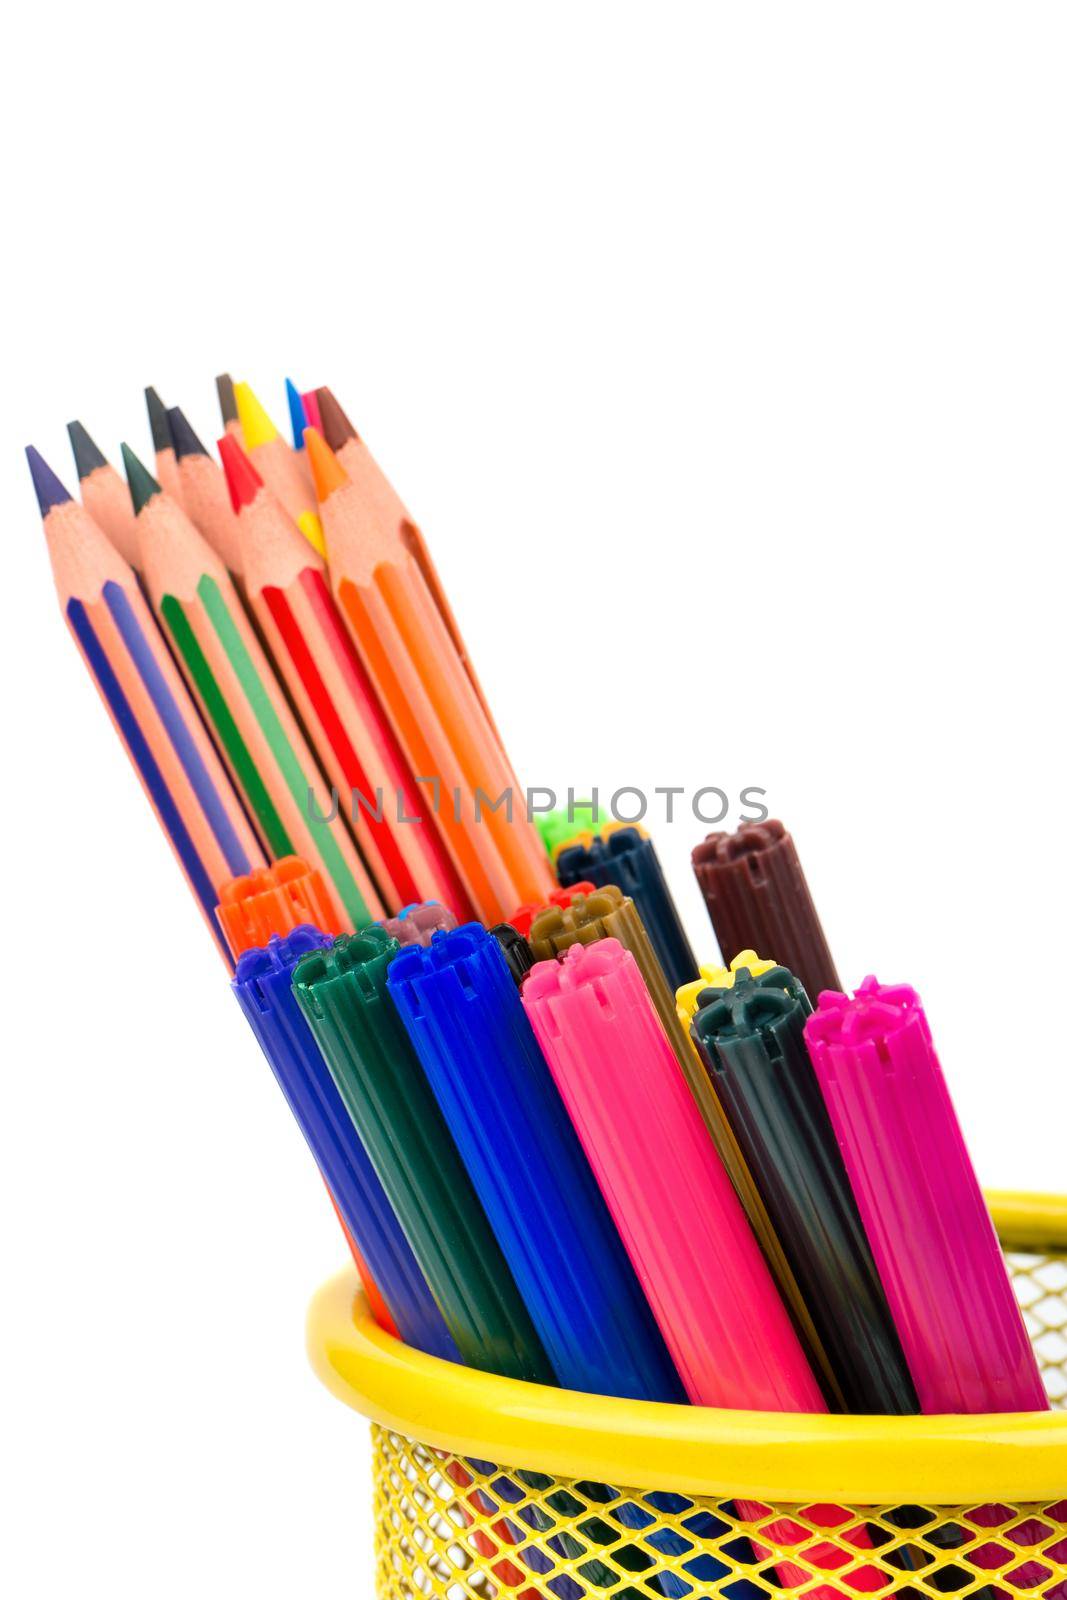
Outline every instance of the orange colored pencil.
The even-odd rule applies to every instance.
[[[471,920],[472,907],[425,803],[350,638],[327,582],[325,565],[268,489],[235,439],[223,437],[219,448],[237,516],[245,596],[268,650],[333,785],[352,807],[349,814],[356,840],[391,914],[412,902],[433,898],[450,908],[461,921]]]
[[[71,497],[35,450],[28,455],[60,603],[70,630],[152,807],[216,941],[225,955],[226,948],[214,911],[222,888],[236,875],[262,870],[266,862],[239,800],[144,599],[135,574],[83,507]]]
[[[315,502],[315,496],[304,454],[294,451],[281,435],[247,383],[236,383],[234,389],[243,446],[264,483],[276,497],[318,554],[324,555],[323,533]]]
[[[323,521],[331,583],[339,607],[348,622],[357,649],[416,777],[437,784],[435,816],[479,918],[489,923],[501,922],[516,904],[546,900],[553,886],[548,860],[492,726],[464,668],[420,566],[397,527],[388,528],[375,516],[319,434],[308,428],[305,437]],[[511,816],[506,802],[493,809],[510,790]]]
[[[118,472],[107,460],[80,421],[71,421],[67,426],[78,478],[81,501],[89,515],[103,531],[125,561],[137,572],[141,568],[135,516],[128,488]]]
[[[250,623],[224,565],[178,506],[165,493],[125,444],[123,454],[138,522],[144,578],[150,599],[172,643],[176,657],[272,859],[297,854],[318,869],[336,897],[346,929],[363,926],[382,915],[382,904],[350,837],[339,806],[335,808],[320,771]]]
[[[396,529],[418,565],[450,636],[454,649],[468,676],[498,741],[502,743],[490,706],[476,674],[468,651],[423,534],[330,389],[324,386],[315,391],[322,425],[320,431],[364,501],[368,513],[387,530]]]

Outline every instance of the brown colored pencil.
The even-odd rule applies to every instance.
[[[232,376],[228,373],[218,374],[215,380],[216,388],[223,425],[223,430],[227,435],[235,437],[240,443],[242,438]]]

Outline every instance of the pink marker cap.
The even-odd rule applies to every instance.
[[[972,1166],[918,995],[911,987],[883,985],[868,976],[852,998],[827,990],[805,1025],[805,1037],[922,1409],[926,1413],[988,1413],[1047,1409],[1048,1401],[983,1194]]]
[[[522,999],[558,1087],[692,1403],[714,1406],[798,1412],[824,1412],[825,1404],[774,1282],[689,1090],[632,955],[610,937],[590,946],[574,945],[557,961],[538,962],[524,980]]]

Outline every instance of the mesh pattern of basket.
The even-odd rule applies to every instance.
[[[915,1492],[871,1504],[846,1503],[821,1493],[805,1500],[753,1498],[750,1485],[739,1481],[735,1497],[645,1488],[491,1462],[473,1454],[421,1444],[391,1426],[373,1426],[378,1600],[598,1600],[700,1600],[713,1596],[741,1600],[787,1595],[810,1600],[847,1600],[867,1594],[924,1596],[965,1595],[980,1600],[1006,1600],[1012,1596],[1067,1600],[1067,1247],[1058,1244],[1007,1254],[1013,1279],[1057,1417],[1041,1417],[1033,1441],[1019,1441],[1034,1472],[1042,1456],[1048,1483],[1034,1499],[996,1493],[995,1473],[979,1496],[941,1498],[921,1489],[925,1428],[939,1419],[893,1419],[917,1424]],[[831,1443],[811,1446],[821,1458],[818,1482],[824,1490]],[[373,1415],[391,1408],[379,1396],[361,1408]],[[877,1458],[879,1419],[873,1419],[869,1459]],[[974,1444],[961,1448],[961,1456],[985,1451],[978,1435]],[[1019,1228],[1001,1234],[1017,1245]],[[313,1359],[317,1333],[313,1314],[311,1336]]]

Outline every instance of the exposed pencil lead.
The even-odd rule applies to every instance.
[[[310,427],[305,430],[304,437],[317,500],[321,507],[334,491],[350,481],[333,452],[315,429]]]
[[[223,435],[217,443],[229,490],[234,512],[239,513],[242,508],[252,503],[263,484],[263,480],[237,441],[230,435]]]
[[[169,448],[174,448],[166,408],[154,387],[148,386],[144,392],[149,418],[153,447],[157,452]]]
[[[215,380],[220,409],[224,427],[238,420],[238,415],[234,391],[234,384],[230,373],[218,374]]]
[[[241,382],[233,386],[245,448],[250,451],[278,437],[277,429],[248,384]]]
[[[328,387],[320,387],[316,392],[321,420],[323,436],[333,451],[339,450],[351,439],[359,439],[358,432]]]
[[[99,468],[108,464],[106,458],[79,420],[73,420],[66,425],[79,481],[82,481]]]
[[[42,519],[54,508],[66,502],[70,501],[72,497],[34,446],[26,446],[26,455]]]
[[[185,457],[199,455],[208,456],[209,452],[195,433],[180,407],[172,407],[167,410],[167,418],[176,455],[179,460]]]
[[[160,485],[144,466],[128,445],[124,441],[121,446],[124,467],[135,513],[139,514],[143,508],[153,497],[161,492]]]
[[[285,379],[294,449],[300,450],[304,449],[303,433],[309,422],[301,393],[289,378]]]
[[[307,425],[316,427],[321,433],[321,420],[317,393],[315,389],[308,391],[304,391],[301,396],[307,420]]]

